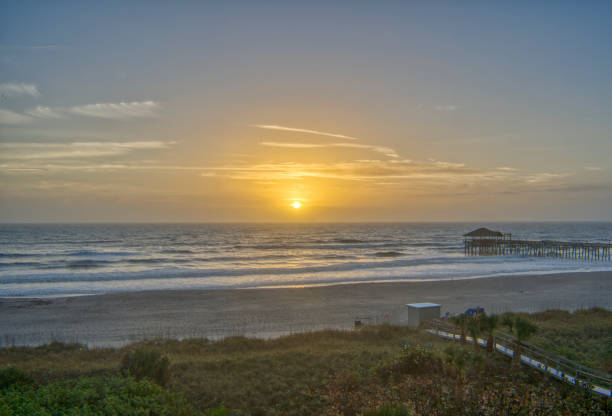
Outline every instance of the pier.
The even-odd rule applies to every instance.
[[[571,260],[596,261],[608,262],[612,261],[612,244],[600,243],[578,242],[519,240],[513,239],[511,234],[504,234],[500,232],[482,228],[464,235],[465,256],[521,256],[557,258]]]

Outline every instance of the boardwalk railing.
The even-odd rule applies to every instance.
[[[521,362],[558,379],[578,387],[588,389],[606,397],[612,397],[612,376],[605,373],[585,366],[528,343],[521,342]],[[459,341],[461,337],[459,329],[441,320],[433,320],[427,326],[426,331],[439,336]],[[502,332],[496,332],[494,336],[494,350],[513,358],[517,340],[513,337]],[[485,348],[488,341],[478,338],[477,343]],[[472,337],[466,336],[466,341],[473,343]]]
[[[549,241],[545,240],[540,241],[485,238],[466,238],[464,241],[465,255],[478,256],[507,255],[523,256],[546,257],[592,261],[603,261],[608,262],[612,261],[612,244],[600,243],[574,242]]]

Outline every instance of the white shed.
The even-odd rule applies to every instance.
[[[408,311],[408,325],[414,327],[418,327],[422,322],[434,319],[440,318],[441,314],[441,305],[432,303],[425,302],[427,303],[418,303],[406,304]]]

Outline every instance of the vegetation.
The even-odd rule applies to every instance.
[[[446,360],[454,371],[455,375],[455,388],[454,395],[457,406],[460,406],[464,400],[464,384],[466,383],[465,376],[466,369],[475,364],[482,364],[482,356],[472,353],[468,350],[463,348],[458,348],[454,346],[450,346],[445,349],[446,355]]]
[[[143,349],[135,349],[126,353],[122,359],[120,367],[120,371],[123,375],[132,376],[139,380],[146,377],[161,386],[166,386],[170,375],[169,370],[169,359],[158,351]]]
[[[594,308],[586,310],[582,310],[571,313],[559,310],[553,310],[530,315],[524,314],[519,315],[530,319],[538,328],[538,332],[530,338],[529,342],[572,360],[603,371],[612,374],[612,312],[601,308]]]
[[[608,414],[612,404],[592,394],[561,383],[525,366],[519,371],[510,371],[511,361],[500,354],[490,354],[410,328],[385,325],[350,331],[323,331],[294,335],[268,341],[235,337],[216,342],[199,339],[183,340],[156,340],[138,343],[122,349],[88,349],[81,346],[54,344],[38,348],[13,348],[0,350],[0,365],[12,366],[0,371],[0,414],[122,414],[236,416],[243,415],[368,415],[377,416],[535,414],[571,415],[576,414]],[[558,341],[565,338],[575,357],[587,357],[578,341],[586,332],[579,327],[587,323],[589,360],[603,370],[611,357],[610,342],[612,312],[596,309],[572,314],[556,311],[530,315],[518,314],[508,316],[531,321],[539,330],[529,341],[553,350],[543,343],[549,335]],[[500,323],[487,327],[487,317],[480,316],[480,330],[489,335]]]
[[[480,318],[481,331],[487,334],[487,346],[486,348],[488,353],[494,353],[494,335],[498,328],[500,324],[500,320],[498,315],[491,315],[483,314]]]
[[[459,327],[460,331],[460,340],[462,344],[466,344],[466,335],[468,320],[470,319],[467,315],[463,314],[459,314],[461,315],[454,316],[451,318],[451,322],[452,322]]]
[[[472,339],[474,350],[478,351],[479,348],[478,339],[482,331],[482,326],[481,328],[482,322],[479,315],[474,317],[468,318],[467,326],[467,330],[469,334]]]
[[[407,344],[402,346],[401,353],[397,359],[382,365],[378,368],[378,374],[383,381],[387,382],[391,380],[395,382],[399,381],[407,375],[425,375],[434,372],[440,372],[443,368],[443,364],[442,360],[431,347],[427,348],[418,344],[416,345]]]
[[[20,387],[29,386],[34,384],[34,380],[30,376],[19,370],[14,367],[8,367],[4,369],[0,369],[0,391],[6,389],[10,387]]]
[[[374,411],[364,413],[364,416],[411,416],[411,413],[407,407],[403,406],[395,406],[385,405]]]
[[[146,379],[138,381],[129,377],[119,377],[103,378],[97,377],[53,382],[43,386],[16,384],[4,387],[1,391],[0,400],[0,416],[29,415],[134,415],[166,415],[186,416],[202,414],[177,394],[166,391]]]
[[[508,328],[509,332],[515,336],[516,341],[514,348],[514,354],[513,361],[516,365],[520,365],[521,359],[521,349],[522,343],[537,332],[537,326],[525,318],[520,316],[513,316],[508,314],[503,317],[502,323]]]

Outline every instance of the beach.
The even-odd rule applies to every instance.
[[[470,307],[480,306],[490,313],[513,311],[533,312],[549,309],[571,310],[596,306],[612,308],[612,272],[590,272],[540,275],[502,276],[485,278],[438,281],[348,284],[312,287],[217,290],[168,290],[114,293],[88,296],[45,298],[0,298],[0,341],[4,347],[12,345],[40,345],[53,341],[82,343],[92,347],[118,347],[134,341],[159,337],[180,339],[192,337],[219,338],[238,335],[267,338],[298,332],[326,329],[350,329],[358,319],[365,323],[404,323],[407,317],[405,304],[415,302],[434,302],[442,305],[442,313],[459,313]]]

